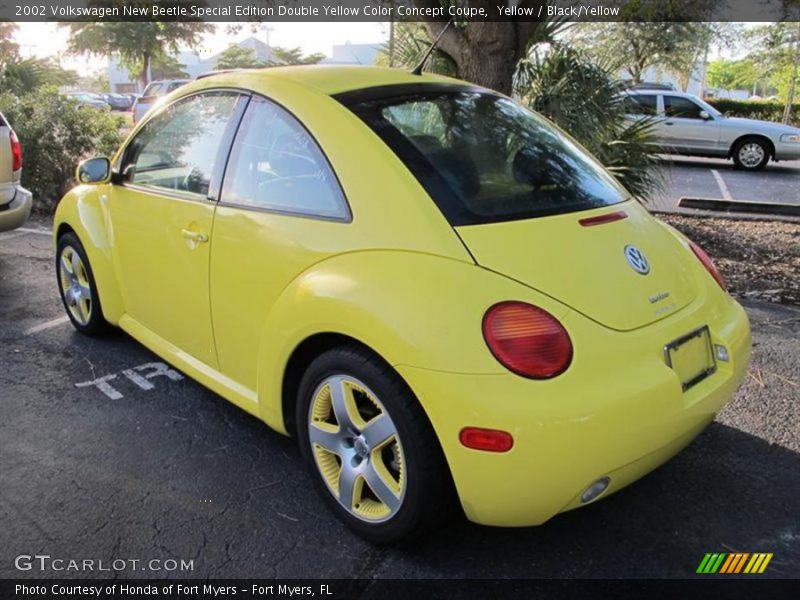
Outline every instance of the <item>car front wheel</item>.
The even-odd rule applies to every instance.
[[[759,170],[764,168],[769,161],[770,157],[770,150],[768,144],[763,140],[756,138],[745,138],[737,143],[733,151],[733,157],[736,167],[745,170]]]
[[[375,355],[357,345],[329,350],[310,364],[301,381],[296,414],[297,435],[302,453],[312,472],[316,485],[336,515],[362,537],[376,543],[391,543],[420,534],[442,523],[451,510],[453,495],[452,484],[438,439],[417,400],[397,373]]]
[[[73,325],[78,331],[87,335],[99,335],[107,332],[112,327],[104,320],[94,278],[86,253],[81,243],[75,234],[70,232],[65,234],[58,239],[56,255],[56,265],[58,285],[61,299],[68,316]]]

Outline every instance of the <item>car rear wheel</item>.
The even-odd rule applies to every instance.
[[[107,332],[112,327],[104,320],[93,274],[84,248],[74,233],[67,233],[60,237],[58,241],[56,255],[56,265],[58,284],[61,299],[68,316],[73,325],[79,332],[89,335],[99,335]]]
[[[745,170],[759,170],[764,168],[769,161],[770,157],[770,149],[766,141],[757,138],[745,138],[737,143],[733,151],[733,157],[736,167]]]
[[[316,358],[307,369],[300,384],[296,415],[297,435],[301,450],[319,490],[337,516],[362,537],[376,543],[391,543],[420,534],[442,523],[453,505],[452,485],[441,448],[432,427],[414,395],[398,374],[375,355],[357,345],[330,350]]]

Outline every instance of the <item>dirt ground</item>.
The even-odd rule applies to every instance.
[[[772,221],[741,220],[694,216],[659,214],[659,218],[675,227],[701,246],[713,259],[733,295],[745,298],[800,305],[800,223]]]

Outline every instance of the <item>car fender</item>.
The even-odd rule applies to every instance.
[[[68,192],[59,203],[55,215],[53,228],[54,236],[53,241],[55,249],[59,236],[63,234],[66,228],[73,230],[81,242],[86,252],[93,273],[105,320],[114,325],[118,324],[120,318],[124,313],[124,307],[112,258],[112,233],[108,208],[108,185],[97,186],[81,185]]]
[[[287,365],[292,353],[303,341],[316,334],[331,333],[347,336],[365,344],[393,366],[407,366],[457,373],[492,374],[507,372],[490,353],[483,339],[481,326],[484,313],[491,305],[504,300],[519,300],[537,304],[558,318],[568,311],[565,306],[514,281],[470,263],[424,253],[386,250],[353,252],[328,259],[307,270],[288,285],[270,311],[263,326],[258,359],[258,395],[262,419],[273,428],[285,432],[282,410],[282,387]]]

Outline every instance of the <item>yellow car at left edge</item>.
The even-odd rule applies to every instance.
[[[665,462],[706,427],[739,386],[748,366],[751,342],[747,317],[702,249],[649,214],[616,180],[567,134],[503,96],[458,80],[387,69],[355,67],[288,67],[214,74],[181,87],[138,124],[114,158],[83,161],[77,175],[80,182],[59,204],[55,220],[56,271],[63,304],[76,330],[93,336],[115,325],[204,385],[282,433],[296,437],[315,484],[331,509],[357,533],[374,542],[393,542],[434,528],[458,504],[472,522],[498,526],[528,526],[610,495]]]

